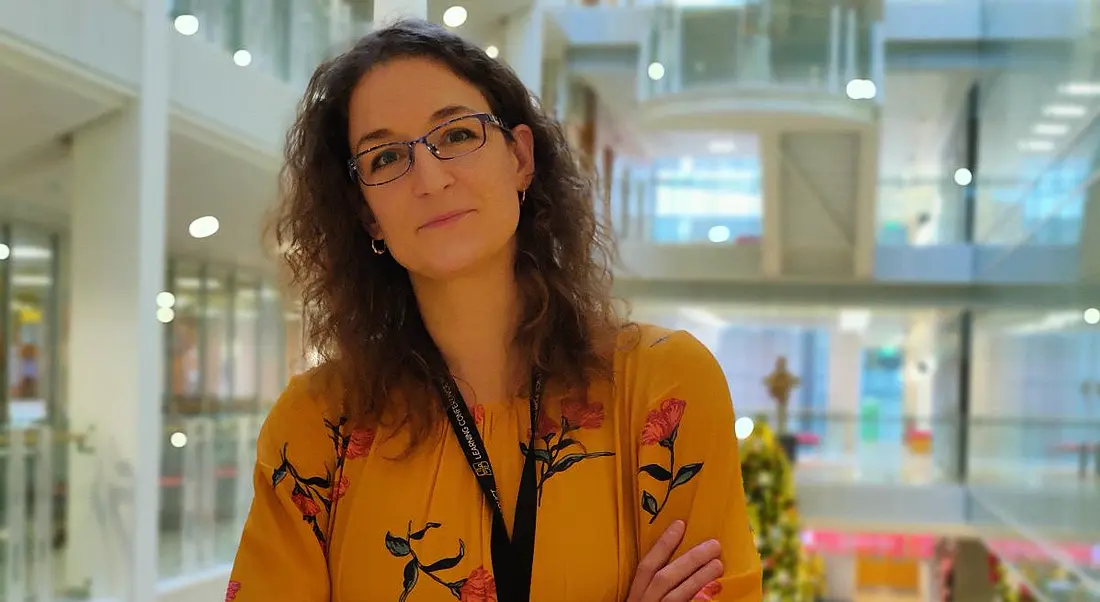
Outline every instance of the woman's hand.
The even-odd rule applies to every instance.
[[[661,536],[639,564],[626,602],[690,602],[703,587],[723,575],[723,566],[719,559],[721,547],[718,541],[711,540],[698,545],[670,564],[669,560],[682,540],[687,526],[680,520],[674,522]]]

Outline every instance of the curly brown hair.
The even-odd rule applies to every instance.
[[[348,51],[320,65],[311,78],[288,136],[282,178],[282,202],[274,221],[274,234],[292,274],[292,286],[302,294],[306,341],[324,360],[314,376],[322,376],[326,393],[337,392],[347,419],[370,427],[396,420],[400,428],[408,425],[414,446],[443,417],[432,383],[446,368],[420,317],[408,272],[389,255],[374,255],[365,225],[373,221],[359,186],[347,169],[352,153],[348,139],[349,100],[356,85],[372,67],[394,59],[425,58],[437,61],[481,91],[495,115],[510,127],[525,123],[533,131],[535,170],[517,225],[515,273],[523,304],[514,341],[525,362],[569,388],[586,386],[597,375],[610,376],[615,336],[621,326],[611,298],[613,243],[602,223],[594,216],[594,185],[568,145],[560,125],[544,112],[514,72],[455,34],[425,21],[405,20],[366,35]]]

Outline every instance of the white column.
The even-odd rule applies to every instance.
[[[376,29],[387,26],[400,19],[407,18],[427,19],[428,15],[427,0],[374,0],[373,24]]]
[[[502,50],[503,58],[535,96],[541,97],[542,77],[543,47],[545,35],[543,17],[544,10],[537,3],[529,10],[512,14],[505,20],[504,43]]]
[[[840,78],[841,20],[841,10],[839,5],[835,4],[830,8],[829,17],[829,35],[827,51],[827,78],[829,91],[833,93],[839,93],[841,89]]]
[[[844,62],[845,84],[855,78],[859,75],[856,69],[857,58],[858,30],[858,17],[854,8],[850,8],[846,10],[845,19],[845,55]]]
[[[828,399],[827,412],[845,419],[830,420],[827,441],[823,442],[831,451],[842,451],[848,453],[854,451],[858,439],[860,411],[863,341],[863,333],[836,328],[829,333],[828,376]]]
[[[71,322],[69,340],[69,412],[72,431],[90,433],[85,452],[70,447],[68,524],[69,544],[65,574],[69,585],[92,584],[92,598],[112,597],[127,602],[143,602],[156,599],[158,540],[159,487],[164,349],[162,341],[163,325],[157,321],[155,297],[163,288],[165,257],[165,231],[168,136],[168,47],[170,26],[161,0],[144,0],[140,77],[137,99],[127,107],[75,133],[72,146],[73,165]]]
[[[917,418],[915,428],[926,430],[932,428],[930,419],[933,412],[932,404],[933,400],[932,384],[937,366],[936,355],[935,337],[937,326],[936,313],[928,312],[919,315],[911,322],[905,346],[904,385],[904,414]],[[918,368],[922,366],[926,369],[923,373]]]
[[[763,183],[761,194],[762,209],[761,264],[761,272],[766,279],[777,279],[783,275],[783,251],[785,244],[783,237],[783,205],[781,196],[783,191],[781,170],[783,158],[780,146],[780,132],[766,131],[759,135],[759,148]]]

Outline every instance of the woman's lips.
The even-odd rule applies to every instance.
[[[460,210],[446,213],[432,218],[432,219],[420,226],[420,230],[427,229],[432,229],[446,226],[456,222],[466,215],[472,212],[472,210]]]

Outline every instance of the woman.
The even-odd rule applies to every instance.
[[[321,66],[312,78],[288,141],[285,200],[276,228],[311,319],[307,338],[326,360],[317,369],[295,378],[272,410],[259,437],[254,502],[244,530],[227,599],[240,602],[403,601],[759,601],[760,567],[748,527],[728,387],[712,355],[688,334],[620,324],[610,301],[609,246],[592,212],[592,185],[581,174],[557,124],[542,113],[516,75],[480,50],[436,26],[409,20],[368,35],[347,53]]]

